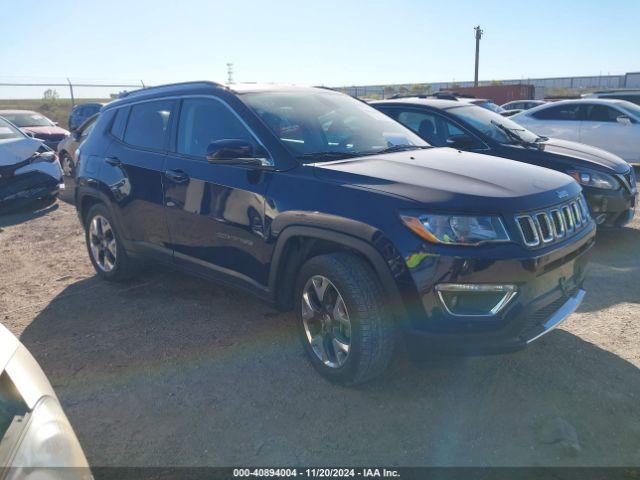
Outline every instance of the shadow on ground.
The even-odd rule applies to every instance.
[[[272,310],[245,293],[220,287],[175,273],[160,271],[147,273],[133,283],[114,285],[90,277],[67,288],[36,317],[20,337],[49,375],[92,465],[322,465],[636,465],[640,459],[640,372],[633,364],[559,329],[524,351],[513,355],[437,361],[416,366],[401,356],[383,380],[357,389],[339,388],[321,379],[307,363],[298,344],[292,317]]]
[[[35,201],[35,202],[17,209],[15,209],[0,211],[0,228],[16,225],[47,215],[57,210],[59,206],[55,203],[51,205],[51,201]]]

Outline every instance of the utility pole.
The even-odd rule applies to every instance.
[[[477,87],[478,85],[479,63],[480,40],[484,32],[479,25],[474,27],[476,43],[475,64],[475,69],[474,86]]]
[[[233,63],[227,63],[227,72],[228,76],[227,83],[229,84],[233,84]]]

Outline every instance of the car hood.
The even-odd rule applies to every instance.
[[[580,143],[552,138],[543,143],[545,152],[570,157],[588,162],[593,167],[604,167],[605,169],[612,170],[616,173],[627,173],[630,167],[628,163],[618,156],[600,148],[590,146]]]
[[[39,134],[44,135],[64,135],[69,133],[68,131],[58,126],[30,126],[26,127],[22,127],[21,130],[25,132],[30,132],[37,136]]]
[[[576,196],[581,190],[580,186],[567,175],[548,169],[501,158],[455,150],[450,148],[434,148],[423,150],[416,150],[315,164],[317,176],[324,180],[343,184],[353,188],[364,188],[402,197],[442,211],[467,212],[519,212],[555,205],[564,198]]]
[[[19,163],[29,158],[40,149],[43,141],[25,137],[16,139],[0,140],[0,166],[7,166]]]

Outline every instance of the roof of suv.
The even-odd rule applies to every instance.
[[[223,84],[211,81],[194,81],[161,85],[136,90],[122,94],[119,98],[109,103],[106,108],[110,108],[142,99],[157,97],[169,94],[174,95],[183,95],[187,94],[200,93],[207,90],[224,90],[233,93],[242,93],[272,91],[289,91],[293,90],[302,91],[311,91],[321,89],[324,87],[319,87],[279,84],[255,83],[245,83]]]

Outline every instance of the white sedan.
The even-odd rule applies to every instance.
[[[631,164],[640,165],[640,106],[627,101],[603,99],[586,99],[568,100],[550,103],[525,111],[510,118],[538,135],[578,142],[604,149],[619,156]]]

